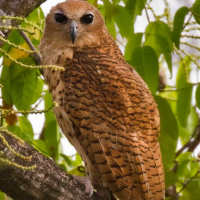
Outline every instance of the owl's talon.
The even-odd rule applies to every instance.
[[[95,189],[97,190],[98,195],[102,197],[103,199],[107,200],[111,200],[111,196],[109,190],[105,188],[98,185],[95,185]]]
[[[79,182],[85,185],[85,194],[89,196],[87,197],[91,197],[93,193],[93,187],[92,183],[89,178],[80,176],[73,175],[74,178]]]

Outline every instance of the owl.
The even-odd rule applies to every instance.
[[[137,72],[125,60],[118,46],[107,30],[104,20],[99,11],[89,3],[79,0],[69,0],[53,7],[47,17],[43,37],[40,45],[40,49],[43,65],[55,65],[63,67],[65,71],[48,69],[44,69],[44,76],[47,82],[54,101],[59,105],[53,109],[59,125],[65,135],[81,156],[85,166],[86,175],[91,182],[94,188],[98,191],[105,191],[111,193],[115,199],[124,200],[159,200],[164,199],[165,188],[164,181],[164,174],[158,137],[160,129],[159,113],[155,102],[146,84]]]

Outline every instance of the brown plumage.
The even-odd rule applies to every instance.
[[[42,42],[41,40],[40,50],[42,57],[42,63],[46,65],[56,65],[64,67],[65,71],[56,71],[49,69],[44,69],[44,75],[47,81],[54,100],[59,104],[54,110],[59,125],[66,136],[81,156],[85,164],[86,172],[89,178],[92,182],[95,188],[105,188],[112,192],[115,198],[122,200],[157,199],[164,199],[164,175],[158,137],[160,126],[159,115],[156,104],[147,86],[142,79],[132,67],[126,63],[118,47],[106,28],[104,21],[98,10],[88,3],[83,1],[68,0],[53,7],[46,19],[46,24]]]

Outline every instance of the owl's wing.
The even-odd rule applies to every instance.
[[[124,200],[133,199],[163,199],[164,191],[164,177],[159,145],[157,137],[159,133],[159,116],[156,105],[146,85],[140,76],[125,63],[118,63],[118,61],[104,61],[102,57],[94,63],[87,56],[81,55],[79,61],[70,74],[64,75],[72,80],[66,81],[72,83],[68,89],[68,106],[67,111],[76,131],[76,137],[80,143],[80,148],[77,149],[81,155],[85,163],[88,174],[93,182],[109,189],[118,198]]]

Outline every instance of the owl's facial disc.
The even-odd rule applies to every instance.
[[[70,35],[73,45],[75,42],[75,40],[77,36],[77,25],[76,21],[72,20],[71,24],[70,25]]]

